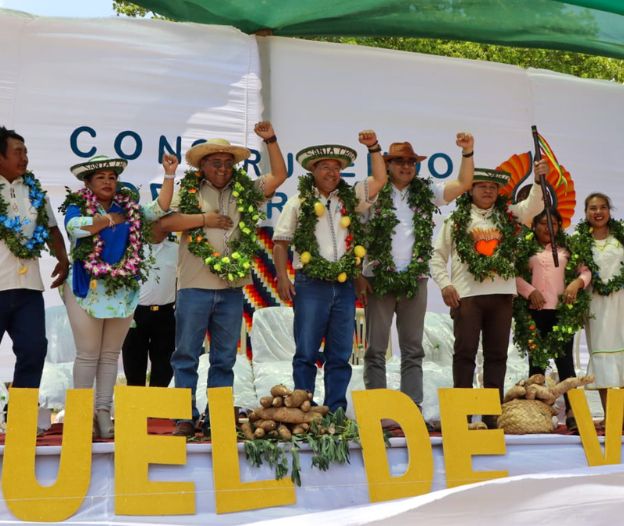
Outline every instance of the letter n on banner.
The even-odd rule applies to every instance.
[[[89,389],[73,389],[66,392],[66,410],[59,467],[56,481],[51,485],[42,486],[38,481],[35,474],[36,443],[38,412],[38,389],[10,388],[9,393],[10,403],[2,472],[2,487],[5,501],[8,508],[18,519],[25,521],[41,521],[52,522],[63,521],[77,512],[87,494],[91,477],[91,468],[92,420],[89,416],[93,411],[93,391]]]
[[[402,392],[382,389],[352,392],[354,408],[359,430],[363,456],[369,488],[369,496],[371,503],[409,497],[424,494],[431,490],[434,470],[433,455],[429,435],[422,414],[414,402]],[[392,476],[389,467],[381,423],[381,418],[388,418],[396,421],[401,427],[404,433],[409,457],[409,463],[405,473],[399,476]]]
[[[182,465],[186,463],[186,437],[147,435],[147,417],[172,418],[191,418],[191,389],[179,389],[127,386],[116,386],[115,391],[115,513],[123,515],[175,515],[195,513],[195,486],[193,482],[150,481],[148,472],[150,464]]]
[[[213,476],[216,499],[216,513],[226,513],[294,504],[296,500],[294,486],[289,477],[278,480],[265,480],[250,482],[240,482],[240,469],[233,398],[232,387],[208,388],[208,394],[210,417],[213,460]]]
[[[472,455],[505,455],[505,446],[504,433],[502,429],[487,430],[468,430],[467,415],[478,414],[493,415],[501,413],[501,408],[498,389],[489,388],[485,389],[457,388],[442,388],[438,389],[442,430],[442,437],[447,484],[449,488],[481,481],[508,476],[508,471],[473,471],[472,466]]]

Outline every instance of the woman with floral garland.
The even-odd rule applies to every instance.
[[[112,438],[114,431],[110,414],[119,356],[124,339],[128,331],[138,302],[140,281],[144,281],[150,263],[143,258],[144,231],[148,221],[156,220],[168,211],[173,193],[173,186],[178,160],[174,155],[164,155],[163,160],[165,175],[159,198],[140,207],[129,189],[118,187],[118,178],[128,164],[126,160],[96,156],[87,162],[71,166],[71,172],[86,185],[81,191],[69,193],[62,207],[65,213],[65,226],[72,245],[71,255],[73,262],[66,287],[63,294],[77,350],[74,366],[74,388],[92,388],[96,382],[94,433],[101,438]]]
[[[589,195],[585,200],[585,209],[586,219],[577,226],[573,239],[575,252],[579,254],[581,261],[587,265],[592,274],[590,313],[590,317],[585,326],[590,357],[587,373],[595,375],[595,382],[586,387],[590,389],[598,389],[603,407],[606,411],[607,388],[624,388],[624,303],[624,222],[611,218],[612,205],[610,198],[602,193],[596,192]]]
[[[514,340],[521,348],[529,351],[529,375],[544,374],[550,357],[554,357],[560,382],[575,375],[573,352],[574,334],[582,328],[588,305],[588,295],[580,293],[591,282],[591,275],[586,266],[577,266],[578,255],[570,255],[567,239],[561,230],[562,219],[556,208],[551,208],[553,232],[557,238],[557,249],[559,265],[555,266],[552,251],[545,209],[533,218],[532,229],[521,236],[519,253],[516,262],[519,275],[516,280],[519,297],[514,299],[514,313],[515,325]],[[576,424],[567,396],[564,395],[566,407],[566,425],[569,431],[576,431]]]

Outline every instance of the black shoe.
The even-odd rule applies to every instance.
[[[184,436],[190,438],[195,436],[195,424],[191,421],[187,421],[181,420],[176,423],[175,429],[173,432],[173,436]]]
[[[496,429],[498,428],[497,419],[498,421],[498,416],[494,415],[483,415],[482,418],[482,422],[486,425],[488,429]]]

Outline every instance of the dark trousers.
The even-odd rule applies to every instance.
[[[0,341],[6,331],[13,342],[13,350],[16,360],[12,386],[24,388],[39,388],[47,349],[47,342],[45,328],[45,314],[43,296],[41,291],[26,289],[13,289],[0,292]]]
[[[554,359],[560,381],[576,376],[573,357],[573,338],[571,338],[562,345],[563,354]],[[544,337],[552,331],[553,326],[557,324],[556,310],[530,310],[531,315],[541,336]],[[544,374],[545,370],[531,363],[529,353],[529,376],[536,374]],[[569,411],[570,407],[567,395],[564,395],[566,409]]]
[[[476,354],[478,350],[480,334],[482,337],[482,342],[484,362],[484,387],[498,389],[502,401],[512,314],[512,295],[506,294],[493,294],[462,298],[458,309],[452,309],[451,313],[454,323],[454,334],[455,338],[453,362],[453,371],[454,387],[461,388],[469,388],[473,386]]]
[[[174,303],[158,306],[158,311],[153,307],[139,305],[134,314],[134,320],[137,326],[130,329],[122,346],[122,352],[124,371],[128,385],[145,386],[148,356],[151,363],[151,369],[149,386],[154,387],[167,387],[173,375],[170,359],[175,347],[175,324]]]

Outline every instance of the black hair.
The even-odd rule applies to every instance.
[[[547,212],[545,207],[540,213],[533,217],[531,227],[534,231],[539,222],[545,217]],[[551,217],[556,218],[558,225],[561,229],[562,223],[562,218],[560,214],[556,208],[550,206],[549,210],[550,210]]]
[[[586,197],[584,203],[584,211],[587,212],[589,201],[594,198],[599,198],[604,200],[607,204],[609,210],[613,210],[613,206],[610,197],[603,193],[599,192],[593,192]]]
[[[9,129],[3,126],[0,126],[0,153],[4,158],[6,155],[8,144],[8,139],[15,139],[23,143],[25,142],[24,138],[15,132],[15,130]]]

